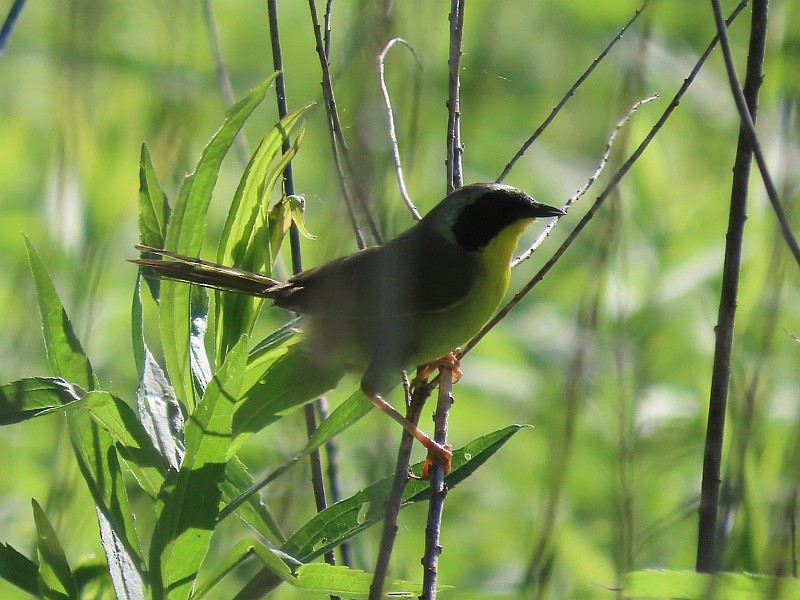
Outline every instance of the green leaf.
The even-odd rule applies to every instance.
[[[292,221],[297,227],[300,234],[306,238],[312,240],[317,238],[313,235],[307,230],[305,223],[305,199],[303,196],[295,195],[285,197],[289,207],[289,208]]]
[[[138,197],[139,219],[139,232],[141,243],[147,245],[161,249],[164,245],[167,226],[170,215],[170,208],[167,198],[158,181],[147,144],[143,143],[141,148],[139,172],[139,190]],[[145,277],[146,281],[153,297],[158,300],[160,294],[160,280],[155,277]]]
[[[324,563],[303,564],[297,569],[295,576],[290,582],[294,587],[310,592],[316,592],[320,594],[342,596],[354,599],[368,598],[370,586],[373,578],[372,574],[342,566],[335,566]],[[422,585],[402,580],[387,578],[384,582],[384,596],[390,596],[394,598],[404,598],[419,597],[422,592]],[[449,589],[446,587],[439,587],[438,590]]]
[[[78,596],[77,587],[62,547],[53,528],[44,512],[36,500],[32,500],[33,515],[37,531],[37,553],[39,562],[38,577],[39,596],[46,599],[61,600],[68,598],[77,600]]]
[[[303,136],[302,131],[287,153],[281,156],[282,144],[309,106],[305,106],[286,116],[268,132],[248,163],[233,199],[217,251],[217,262],[249,271],[270,274],[274,255],[270,253],[267,208],[271,195],[280,175],[296,153]],[[217,292],[216,315],[217,355],[222,357],[241,334],[250,334],[257,315],[263,303],[263,299],[227,292]]]
[[[117,600],[145,600],[145,587],[144,582],[135,562],[138,558],[131,555],[121,538],[114,529],[112,524],[101,510],[96,507],[101,541],[107,558],[108,571]]]
[[[728,600],[772,600],[800,598],[800,581],[793,578],[784,578],[746,573],[726,573],[708,574],[689,571],[643,570],[625,574],[623,582],[624,597],[647,598],[679,598],[689,600],[704,600],[708,598],[718,598]]]
[[[119,546],[126,548],[131,560],[142,568],[143,564],[126,491],[111,437],[96,425],[85,410],[67,411],[68,430],[80,471],[96,504],[110,522],[115,536],[119,536]],[[99,383],[74,331],[45,267],[30,241],[26,238],[28,253],[34,277],[48,358],[55,374],[75,383],[86,390],[95,390]],[[106,393],[90,391],[85,398],[88,404],[93,394]],[[107,554],[109,562],[118,560],[118,556]]]
[[[5,384],[0,387],[0,425],[6,425],[19,422],[54,412],[62,412],[68,407],[75,408],[86,392],[73,386],[62,378],[32,377]]]
[[[221,496],[221,485],[231,439],[231,424],[245,368],[247,355],[247,337],[243,336],[239,343],[233,348],[207,388],[201,403],[185,425],[186,451],[180,471],[173,477],[168,478],[160,493],[157,508],[158,519],[154,531],[150,559],[155,598],[188,598],[194,586],[197,573],[207,552],[219,511]]]
[[[139,410],[139,419],[151,441],[153,447],[157,449],[165,465],[176,471],[180,468],[184,452],[182,443],[184,423],[182,413],[170,383],[149,350],[145,349],[145,362],[137,394],[137,402]]]
[[[28,593],[35,596],[38,595],[39,588],[38,583],[38,565],[27,557],[20,553],[10,545],[5,543],[0,543],[0,577]]]
[[[254,89],[243,99],[231,107],[227,112],[225,122],[206,146],[193,174],[186,177],[182,184],[169,222],[165,239],[165,248],[179,253],[196,256],[199,252],[206,221],[206,215],[222,160],[246,120],[263,100],[275,74]],[[160,309],[160,322],[165,363],[178,399],[190,410],[195,407],[189,354],[190,324],[190,286],[184,284],[164,281],[161,286]]]
[[[88,409],[67,414],[68,430],[80,471],[87,484],[98,509],[110,523],[109,532],[115,538],[104,545],[108,562],[134,564],[140,572],[144,572],[144,563],[129,503],[123,475],[112,437],[94,421]],[[109,401],[114,398],[106,392],[94,391],[87,394],[85,398],[87,407]]]
[[[266,505],[262,501],[259,493],[249,494],[246,501],[236,508],[237,516],[272,543],[285,543],[286,537]],[[254,479],[243,463],[235,456],[227,462],[224,480],[222,484],[222,504],[226,505],[239,496],[254,485]]]
[[[42,325],[44,339],[49,363],[54,374],[72,382],[84,390],[92,390],[98,388],[99,384],[91,365],[74,331],[45,266],[30,240],[25,237],[29,260],[33,273]]]
[[[268,570],[282,580],[292,582],[292,571],[285,562],[291,562],[297,567],[300,563],[276,549],[269,548],[259,541],[252,539],[239,542],[215,568],[212,573],[193,595],[192,599],[199,599],[207,594],[231,571],[252,556],[257,556]]]
[[[97,424],[109,433],[120,455],[125,461],[142,489],[153,498],[156,498],[166,476],[166,462],[153,445],[152,441],[134,412],[123,400],[109,394],[92,394],[86,405],[88,412]]]
[[[143,308],[141,297],[142,270],[138,270],[137,277],[132,302],[131,312],[132,332],[132,342],[134,358],[137,373],[142,374],[144,369],[145,353],[144,321]]]
[[[391,489],[393,477],[387,477],[344,500],[332,505],[319,513],[294,533],[282,547],[284,551],[306,563],[334,548],[361,531],[383,519],[386,499]],[[524,426],[512,425],[472,441],[464,447],[453,452],[452,468],[446,479],[447,486],[451,489],[469,476]],[[427,499],[430,492],[430,485],[428,481],[410,480],[405,489],[401,507]],[[414,471],[419,475],[423,462],[414,465]]]
[[[252,357],[247,367],[242,399],[236,409],[233,426],[234,441],[232,451],[236,450],[253,434],[279,419],[282,415],[307,403],[335,387],[343,374],[341,370],[324,368],[313,362],[307,353],[301,347],[299,337],[284,339],[277,347],[268,348]]]
[[[167,198],[160,185],[153,165],[147,143],[142,143],[140,157],[138,202],[139,210],[139,223],[140,239],[142,244],[162,249],[170,215],[170,209]]]

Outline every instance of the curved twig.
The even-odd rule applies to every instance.
[[[715,36],[697,61],[693,69],[654,126],[636,149],[615,174],[587,212],[551,258],[515,296],[464,347],[458,358],[462,357],[467,353],[501,320],[518,304],[520,300],[532,290],[546,275],[558,261],[596,213],[605,200],[615,188],[635,163],[669,118],[694,80],[718,41],[719,37]],[[734,20],[747,4],[747,0],[742,0],[727,19],[728,24]]]
[[[385,79],[385,59],[388,52],[396,43],[400,43],[407,47],[417,61],[417,64],[421,66],[418,58],[412,47],[406,41],[401,38],[392,38],[384,47],[378,56],[378,68],[381,92],[383,97],[387,113],[388,129],[399,190],[403,199],[412,215],[415,220],[420,220],[421,216],[409,195],[406,187],[403,175],[393,112],[389,94]]]
[[[620,129],[625,125],[640,106],[658,98],[658,94],[654,94],[635,103],[624,117],[617,123],[609,137],[597,167],[584,186],[577,191],[573,196],[569,198],[562,208],[564,211],[568,211],[570,207],[582,197],[595,182],[606,166],[613,145]],[[519,256],[512,261],[511,266],[513,268],[529,258],[548,236],[560,218],[556,217],[549,221],[545,228],[529,247]]]

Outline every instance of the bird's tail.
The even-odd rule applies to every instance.
[[[164,258],[144,258],[129,260],[133,263],[151,270],[152,274],[160,278],[182,281],[216,289],[236,292],[259,297],[270,297],[285,286],[285,283],[261,274],[251,272],[206,261],[196,258],[145,245],[136,245],[137,250]]]

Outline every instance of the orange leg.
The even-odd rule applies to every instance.
[[[377,394],[364,391],[365,395],[381,410],[397,422],[410,434],[422,444],[427,449],[428,453],[423,471],[423,478],[428,479],[428,474],[429,466],[432,461],[436,461],[443,466],[445,474],[449,472],[452,458],[452,446],[448,444],[443,446],[437,443],[402,415],[379,395]]]
[[[453,374],[453,384],[460,380],[463,374],[460,368],[460,362],[456,355],[461,352],[459,347],[453,351],[440,358],[425,365],[418,367],[416,376],[411,383],[411,389],[413,390],[423,385],[435,370],[443,366],[450,368]]]

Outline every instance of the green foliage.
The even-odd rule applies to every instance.
[[[188,584],[175,578],[197,576],[194,596],[231,597],[262,567],[272,576],[278,598],[318,597],[291,586],[312,568],[296,564],[348,538],[360,569],[373,568],[380,495],[398,436],[395,426],[376,415],[348,377],[329,396],[333,412],[309,441],[303,434],[299,408],[338,379],[306,363],[285,315],[251,300],[140,278],[128,263],[135,240],[285,277],[284,237],[291,223],[306,223],[318,240],[303,240],[303,263],[311,267],[355,248],[333,166],[306,4],[279,2],[292,122],[280,125],[269,100],[263,2],[212,3],[236,95],[258,87],[224,119],[199,3],[68,3],[46,1],[27,4],[2,58],[0,143],[0,384],[0,597],[13,599],[40,595],[40,571],[57,597],[142,597],[154,588],[186,597]],[[798,486],[798,281],[754,174],[751,179],[723,467],[724,571],[718,578],[686,572],[695,562],[697,499],[733,152],[738,126],[717,52],[652,145],[546,279],[464,361],[465,378],[457,386],[449,436],[464,449],[515,422],[535,423],[446,499],[440,574],[463,597],[611,598],[618,587],[631,596],[734,597],[735,589],[792,594],[792,582],[747,573],[790,573]],[[399,34],[413,47],[422,67],[404,51],[391,51],[385,64],[408,188],[422,213],[442,198],[447,58],[447,3],[334,3],[331,65],[338,104],[360,188],[388,237],[412,224],[397,195],[374,59],[387,39]],[[518,1],[466,4],[461,109],[467,182],[492,180],[640,2]],[[709,7],[681,2],[653,2],[512,172],[508,180],[550,205],[570,196],[593,171],[610,129],[634,101],[657,91],[663,99],[643,107],[620,134],[601,182],[644,136],[713,34]],[[757,125],[785,204],[797,224],[796,149],[800,2],[771,2],[769,45]],[[231,425],[222,471],[201,482],[184,469],[185,489],[208,484],[209,501],[185,513],[186,493],[176,492],[181,464],[204,464],[184,435],[201,407],[243,333],[251,340]],[[301,457],[337,436],[343,499],[316,515]],[[418,580],[424,498],[407,495],[391,572],[404,579]],[[519,289],[565,236],[592,196],[590,192],[558,226],[532,260],[515,269],[511,289]],[[275,180],[290,158],[304,202],[280,197]],[[737,62],[746,54],[748,8],[729,30]],[[63,551],[37,547],[45,511]],[[312,563],[330,577],[330,591],[361,575]],[[239,161],[229,147],[248,138],[256,153]],[[183,534],[201,540],[196,554],[182,552]],[[33,496],[45,507],[35,520],[25,507]],[[39,303],[45,354],[32,308]]]
[[[345,567],[303,564],[381,520],[391,477],[318,514],[288,540],[258,494],[252,477],[235,453],[250,437],[335,386],[342,375],[319,370],[300,349],[293,324],[279,328],[251,350],[249,337],[258,309],[223,295],[217,296],[217,350],[223,364],[213,373],[205,353],[206,301],[168,283],[149,287],[159,305],[166,370],[162,369],[146,344],[140,277],[133,297],[132,324],[135,363],[141,375],[137,397],[138,415],[124,399],[102,389],[42,261],[31,242],[26,240],[37,291],[45,341],[54,377],[32,377],[0,386],[0,405],[3,424],[16,423],[56,412],[64,413],[79,469],[97,506],[100,533],[111,577],[102,582],[95,571],[83,575],[121,598],[189,598],[209,593],[228,573],[253,556],[278,578],[297,589],[366,598],[372,575]],[[282,140],[300,120],[305,108],[286,117],[267,134],[248,165],[234,199],[217,254],[251,270],[269,267],[292,222],[305,232],[300,198],[280,199],[270,211],[266,209],[278,176],[298,150],[302,132],[286,154],[281,152]],[[271,78],[229,111],[227,121],[207,145],[195,171],[183,182],[176,206],[170,210],[145,146],[140,159],[141,240],[196,251],[205,222],[205,212],[222,158],[244,122],[265,95]],[[32,590],[32,573],[37,573],[39,595],[49,598],[78,598],[78,587],[55,531],[35,501],[34,514],[38,535],[38,566],[8,546],[3,546],[1,575],[22,589]],[[282,548],[245,540],[236,545],[195,595],[197,579],[221,520],[234,511],[250,526]],[[279,469],[278,475],[363,417],[370,405],[359,393],[343,404],[297,455]],[[518,430],[518,426],[478,440],[456,454],[448,482],[454,486],[470,474]],[[126,471],[149,499],[155,519],[149,534],[134,522]],[[400,597],[419,595],[421,586],[389,579],[387,588]],[[427,483],[417,482],[407,487],[406,504],[424,499]],[[138,542],[141,534],[149,537],[147,557]],[[182,327],[165,321],[176,318],[187,321]],[[191,400],[196,388],[202,395],[198,403]],[[235,345],[223,342],[238,334]]]

